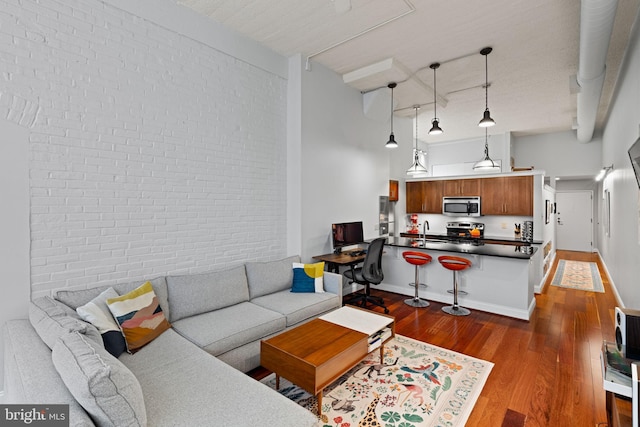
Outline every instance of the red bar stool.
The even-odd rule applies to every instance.
[[[440,256],[438,259],[442,266],[453,272],[453,289],[454,301],[452,306],[443,307],[442,310],[446,313],[457,316],[465,316],[470,314],[469,310],[458,305],[458,283],[457,276],[458,272],[467,269],[473,265],[471,261],[465,258],[454,256]]]
[[[429,306],[429,302],[425,300],[419,298],[418,293],[418,289],[420,285],[419,276],[419,267],[427,264],[432,261],[432,257],[429,255],[421,252],[411,251],[405,251],[402,255],[405,260],[409,263],[415,266],[415,283],[414,281],[415,294],[414,298],[407,299],[403,302],[406,304],[413,307],[425,307]]]

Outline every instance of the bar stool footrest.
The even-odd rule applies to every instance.
[[[423,288],[425,288],[428,286],[424,283],[420,283],[419,286]],[[412,282],[408,284],[411,288],[415,287],[415,282]]]

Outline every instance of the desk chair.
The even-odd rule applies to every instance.
[[[370,284],[380,284],[384,277],[381,264],[381,259],[386,238],[382,237],[372,241],[369,245],[366,256],[361,267],[355,268],[344,272],[344,276],[351,280],[349,283],[356,283],[364,286],[363,292],[356,295],[353,299],[349,300],[349,304],[354,304],[360,302],[360,307],[366,307],[366,303],[370,303],[383,308],[385,313],[389,312],[388,308],[384,305],[384,299],[370,295]]]

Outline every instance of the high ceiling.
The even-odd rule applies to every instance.
[[[399,82],[394,92],[396,115],[415,116],[413,105],[420,104],[419,140],[433,142],[482,137],[485,131],[477,126],[485,107],[485,57],[478,52],[485,47],[493,47],[488,57],[488,105],[497,125],[489,128],[489,135],[510,132],[517,136],[571,130],[576,116],[576,94],[571,91],[572,78],[578,71],[581,2],[577,0],[452,0],[444,1],[422,0],[179,0],[178,2],[286,56],[300,53],[308,62],[311,73],[315,64],[321,64],[343,76],[348,84],[364,93],[382,89],[385,99],[389,100],[388,82]],[[596,122],[596,131],[602,127],[640,0],[619,0],[615,23],[606,61],[607,72]],[[428,66],[435,62],[442,63],[437,71],[437,116],[445,133],[439,136],[427,135],[433,116],[433,70]]]

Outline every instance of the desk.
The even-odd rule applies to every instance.
[[[318,261],[324,261],[327,265],[328,271],[332,271],[339,274],[339,266],[348,266],[354,269],[354,266],[364,261],[366,254],[355,256],[351,256],[351,251],[347,252],[344,252],[337,254],[332,253],[314,256],[312,258]]]

